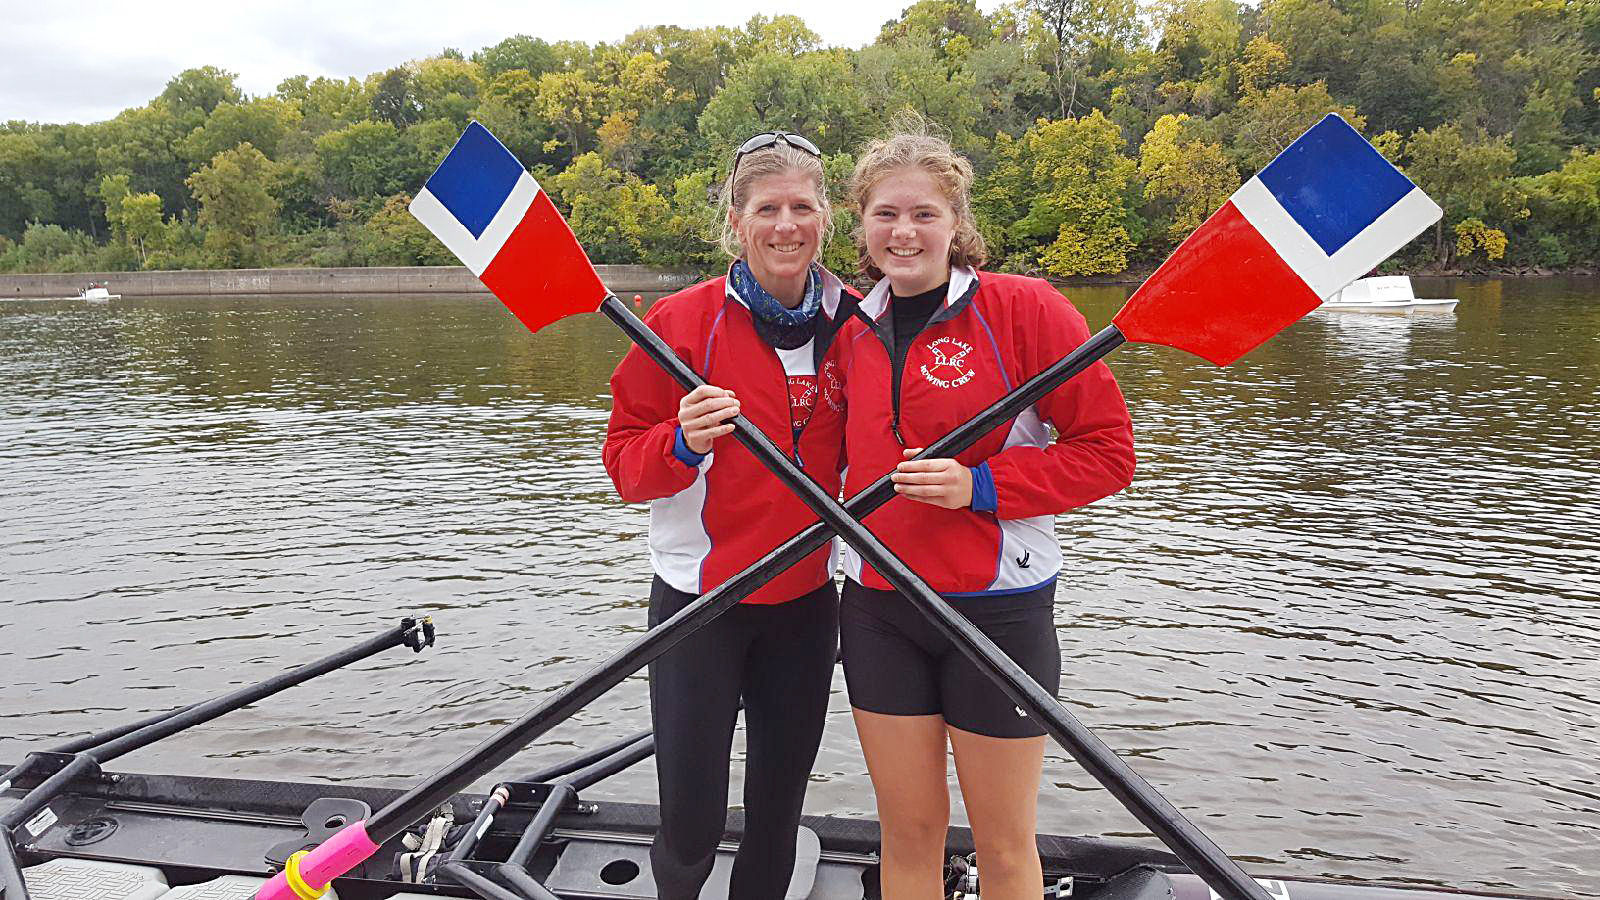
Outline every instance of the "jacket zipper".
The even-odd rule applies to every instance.
[[[782,389],[780,393],[788,415],[789,433],[791,440],[790,456],[799,468],[805,469],[800,448],[800,441],[805,425],[797,429],[795,423],[793,404],[788,378],[788,373],[776,349],[762,341],[768,351],[771,358],[777,365]],[[820,403],[820,373],[817,374]]]
[[[793,400],[790,389],[787,370],[783,366],[781,358],[777,358],[776,349],[769,348],[779,365],[780,376],[782,383],[782,395],[788,414],[790,428],[789,433],[791,437],[791,455],[798,468],[805,469],[800,449],[800,437],[806,425],[796,428],[794,415]]]

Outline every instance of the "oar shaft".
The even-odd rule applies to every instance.
[[[80,737],[52,748],[52,752],[65,754],[74,753],[97,746],[149,726],[162,722],[196,707],[198,703],[177,709],[153,715],[141,720],[91,735]]]
[[[1043,724],[1052,737],[1196,873],[1227,900],[1271,900],[1268,894],[1174,807],[1162,797],[974,626],[954,611],[933,590],[814,481],[804,474],[768,437],[742,415],[735,418],[733,435],[899,592],[910,599],[949,638],[1006,691],[1011,698]],[[669,347],[615,297],[608,297],[601,309],[688,392],[704,383]]]
[[[516,779],[520,781],[540,783],[553,781],[622,751],[653,734],[653,730],[647,729],[596,749],[588,751],[541,769],[535,770]]]
[[[208,721],[321,675],[405,643],[408,636],[422,625],[416,620],[406,617],[400,624],[354,646],[273,677],[261,683],[186,708],[171,715],[157,718],[149,724],[85,751],[98,763],[104,763],[189,728]]]

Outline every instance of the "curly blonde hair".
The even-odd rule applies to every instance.
[[[822,160],[781,141],[769,147],[754,151],[739,159],[721,188],[717,210],[719,228],[717,244],[730,256],[736,259],[743,258],[745,250],[731,221],[730,211],[738,210],[742,216],[754,183],[761,178],[796,171],[809,177],[815,189],[816,210],[823,223],[817,246],[818,258],[830,239],[832,231],[832,211],[828,199]]]
[[[918,115],[896,116],[891,126],[894,130],[889,136],[872,141],[863,150],[854,168],[849,189],[851,207],[861,221],[852,233],[858,252],[860,271],[875,281],[884,276],[868,255],[864,229],[864,210],[870,194],[884,178],[901,169],[917,167],[933,177],[956,215],[956,226],[950,249],[950,265],[980,268],[987,259],[987,246],[976,225],[970,197],[974,176],[970,162],[954,150],[948,140],[935,133],[932,124]]]

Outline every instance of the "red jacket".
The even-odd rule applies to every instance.
[[[651,503],[649,546],[653,570],[670,586],[689,593],[704,595],[818,518],[731,435],[716,439],[711,453],[700,459],[679,442],[678,405],[685,392],[636,346],[630,350],[611,377],[613,404],[603,456],[607,471],[624,501]],[[858,297],[827,273],[816,340],[795,351],[776,351],[757,334],[749,310],[720,277],[659,300],[644,318],[647,324],[710,384],[733,390],[743,414],[783,449],[830,495],[838,495],[842,465],[843,403],[838,367],[839,343],[834,336],[842,295],[848,311]],[[744,602],[769,604],[787,602],[816,588],[832,577],[830,548],[824,546],[756,591]],[[804,423],[796,440],[793,425]]]
[[[865,520],[865,524],[938,592],[950,594],[1012,593],[1044,585],[1058,574],[1063,559],[1054,528],[1054,515],[1115,493],[1129,484],[1135,463],[1130,419],[1121,392],[1106,365],[1098,362],[1006,424],[1001,424],[956,459],[974,470],[976,509],[949,510],[897,496]],[[873,326],[852,318],[837,337],[845,350],[846,444],[849,463],[844,494],[851,497],[900,463],[903,449],[927,446],[1086,341],[1090,335],[1083,317],[1048,282],[1038,279],[953,268],[948,298],[908,349],[896,404],[890,355],[893,340],[887,280],[881,281],[860,304]],[[864,586],[886,590],[888,583],[846,546],[844,553],[846,575]]]

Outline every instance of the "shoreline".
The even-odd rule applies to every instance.
[[[487,288],[464,266],[434,267],[377,267],[187,270],[119,272],[0,274],[0,298],[13,299],[74,298],[88,282],[105,282],[112,293],[132,297],[215,295],[436,294],[489,294]],[[716,274],[694,268],[633,265],[595,265],[602,280],[615,294],[674,292]],[[1533,270],[1478,273],[1425,271],[1409,273],[1413,278],[1463,278],[1478,279],[1596,277],[1595,271],[1580,269],[1572,271]],[[1078,276],[1046,279],[1055,286],[1138,286],[1150,273],[1125,273],[1111,276]]]
[[[488,289],[465,266],[298,268],[23,274],[0,275],[0,298],[74,298],[88,282],[106,283],[111,293],[127,297],[210,295],[435,294],[489,294]],[[621,265],[596,265],[596,270],[605,284],[616,294],[675,291],[704,279],[705,273],[697,269]]]
[[[1582,266],[1569,270],[1533,269],[1514,269],[1487,271],[1445,270],[1422,270],[1376,274],[1405,275],[1412,278],[1437,279],[1441,278],[1490,280],[1495,279],[1548,278],[1592,278],[1600,276],[1600,271]],[[1073,276],[1065,278],[1047,276],[1046,280],[1053,284],[1063,286],[1108,285],[1140,285],[1153,274],[1154,270],[1135,272],[1130,271],[1113,275],[1095,275]]]

